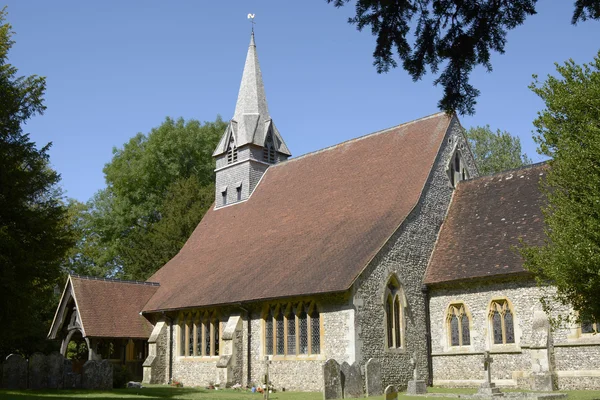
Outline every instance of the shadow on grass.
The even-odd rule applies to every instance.
[[[201,398],[203,394],[207,394],[209,391],[205,389],[183,388],[176,388],[166,386],[162,387],[145,387],[141,389],[116,389],[104,391],[86,390],[0,390],[0,399],[14,399],[18,400],[39,399],[71,399],[92,398],[98,400],[104,400],[124,398],[162,399],[182,398],[197,394]]]

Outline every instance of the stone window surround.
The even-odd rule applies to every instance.
[[[568,321],[571,321],[570,331],[567,336],[567,342],[574,344],[600,344],[600,321],[597,321],[594,323],[597,333],[586,333],[582,332],[582,326],[581,322],[575,322],[578,317],[578,313],[573,310],[573,314]]]
[[[314,301],[297,301],[299,302],[271,303],[265,305],[261,318],[262,322],[261,331],[261,351],[263,356],[267,356],[274,361],[288,360],[290,361],[325,360],[324,341],[323,314],[318,310],[322,309],[318,303]],[[299,326],[299,320],[297,317],[297,312],[302,309],[307,313],[308,347],[307,354],[299,354],[299,347],[300,345],[299,340],[300,331]],[[316,309],[319,315],[320,354],[311,354],[312,350],[312,344],[311,315]],[[282,310],[284,318],[283,327],[284,325],[284,354],[276,354],[277,337],[276,330],[276,318],[280,309]],[[296,354],[288,354],[288,323],[290,314],[295,316],[296,346]],[[273,354],[266,354],[266,318],[269,317],[269,311],[271,311],[271,317],[273,320]]]
[[[406,329],[406,314],[407,302],[404,290],[400,280],[394,271],[386,279],[381,302],[383,309],[384,320],[382,325],[384,330],[383,335],[384,348],[386,352],[395,353],[405,353],[406,351],[405,335]],[[386,306],[390,295],[392,299],[392,312],[395,313],[393,306],[398,299],[400,306],[400,319],[399,323],[400,339],[400,345],[396,347],[396,332],[395,325],[391,327],[393,338],[393,347],[389,347],[388,338],[388,316]],[[391,283],[397,287],[394,293],[388,288]],[[397,318],[393,318],[395,322]]]
[[[218,322],[219,336],[223,330],[222,326],[223,322],[218,313],[214,310],[202,311],[180,312],[178,317],[176,341],[177,339],[177,359],[185,361],[207,361],[214,362],[219,360],[220,357],[217,353],[215,356],[215,330]],[[197,329],[204,329],[207,324],[210,326],[210,355],[196,355],[198,350],[197,335]],[[189,355],[189,342],[190,338],[193,342],[193,354]],[[218,353],[220,354],[221,341],[219,339],[219,349]],[[181,338],[185,334],[185,340],[183,344]],[[201,352],[204,352],[205,349],[203,344]],[[205,337],[203,330],[203,341],[206,340]],[[182,354],[182,345],[183,349],[184,356]]]
[[[471,337],[472,327],[472,316],[469,309],[463,301],[453,301],[448,304],[446,315],[446,321],[444,327],[447,339],[447,350],[452,351],[456,351],[460,352],[469,351],[473,350],[473,341]],[[466,345],[462,344],[463,337],[462,332],[462,322],[459,318],[459,345],[454,346],[452,345],[451,336],[452,333],[450,324],[451,322],[450,318],[453,315],[452,308],[460,309],[462,306],[463,312],[463,318],[466,317],[468,321],[470,344]]]
[[[488,343],[488,349],[492,352],[521,352],[520,339],[517,334],[518,318],[515,312],[515,309],[511,301],[506,297],[493,297],[490,301],[487,308],[487,319],[486,317],[488,334],[486,336]],[[492,310],[493,305],[501,302],[505,302],[512,315],[513,321],[513,327],[514,343],[506,343],[498,344],[494,343],[493,331]],[[506,334],[504,330],[504,318],[502,318],[503,341],[505,341]]]
[[[463,157],[462,153],[466,150],[464,143],[460,143],[460,146],[458,142],[454,144],[454,146],[446,168],[446,172],[448,176],[449,182],[450,187],[456,188],[458,183],[463,180],[469,179],[469,174],[465,164],[463,161]],[[457,156],[459,160],[459,171],[455,171],[455,162]],[[453,139],[451,136],[448,141],[451,146]],[[457,181],[456,179],[455,172],[458,172],[459,177]]]

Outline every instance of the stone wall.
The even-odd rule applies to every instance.
[[[356,360],[363,366],[371,357],[381,361],[383,386],[394,385],[404,388],[412,377],[412,370],[409,361],[415,351],[420,375],[425,380],[428,376],[426,310],[425,296],[422,290],[422,280],[442,222],[446,214],[453,191],[447,170],[450,160],[456,149],[460,150],[469,176],[474,177],[477,173],[472,156],[466,145],[466,141],[458,122],[455,117],[451,123],[419,203],[357,281],[353,304],[356,310],[356,335],[357,351]],[[392,273],[397,277],[404,291],[407,303],[404,311],[405,319],[405,342],[403,349],[388,349],[386,344],[385,317],[383,300],[386,284]]]
[[[149,353],[147,358],[143,364],[143,382],[153,384],[164,384],[168,383],[168,374],[169,362],[168,357],[169,339],[169,326],[165,320],[156,323],[153,329],[153,332],[148,340],[149,348]]]
[[[534,314],[542,312],[540,298],[553,293],[553,288],[539,288],[532,280],[522,279],[457,284],[450,288],[439,288],[431,289],[430,309],[430,322],[432,335],[434,384],[444,386],[475,386],[483,382],[483,352],[489,350],[493,357],[492,370],[492,378],[498,385],[531,389],[532,373],[540,347],[535,342],[535,333],[533,329]],[[555,383],[561,389],[584,388],[600,388],[600,337],[578,335],[578,326],[562,326],[554,329],[550,337],[550,344],[544,348],[549,354],[550,367]],[[488,315],[491,300],[506,298],[512,306],[515,326],[515,344],[498,345],[493,343]],[[471,342],[470,346],[454,347],[449,345],[446,317],[449,304],[464,303],[470,316],[470,330]],[[571,311],[567,308],[557,306],[557,312],[566,315]]]

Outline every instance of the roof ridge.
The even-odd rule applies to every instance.
[[[432,114],[413,120],[409,121],[390,127],[386,128],[360,136],[340,142],[336,144],[320,149],[310,152],[304,154],[297,157],[290,158],[284,162],[282,162],[269,166],[269,169],[285,165],[291,162],[313,155],[323,152],[331,150],[339,146],[353,142],[359,141],[373,136],[385,133],[391,130],[428,119],[432,118],[441,114],[447,114],[443,111]]]
[[[519,167],[514,168],[486,175],[479,176],[466,179],[460,182],[467,182],[474,181],[485,178],[493,177],[512,172],[516,172],[518,171],[530,169],[541,166],[548,163],[549,160],[539,162],[530,164]]]
[[[91,276],[87,276],[75,274],[68,274],[72,277],[80,279],[91,280],[104,281],[108,282],[121,283],[134,284],[152,286],[160,286],[160,284],[156,282],[152,282],[132,280],[125,280],[114,278],[95,277]]]

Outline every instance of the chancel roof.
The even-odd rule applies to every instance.
[[[249,199],[233,205],[209,210],[179,253],[148,280],[161,284],[144,308],[144,312],[208,306],[341,291],[349,289],[356,278],[405,219],[418,202],[452,118],[439,113],[428,117],[401,125],[269,167]]]
[[[541,208],[543,197],[539,187],[540,181],[544,176],[547,168],[547,164],[538,164],[529,167],[513,170],[460,182],[454,194],[446,219],[443,224],[425,276],[425,284],[435,284],[481,278],[525,274],[522,260],[517,249],[521,240],[530,245],[541,245],[545,239],[543,219]]]

